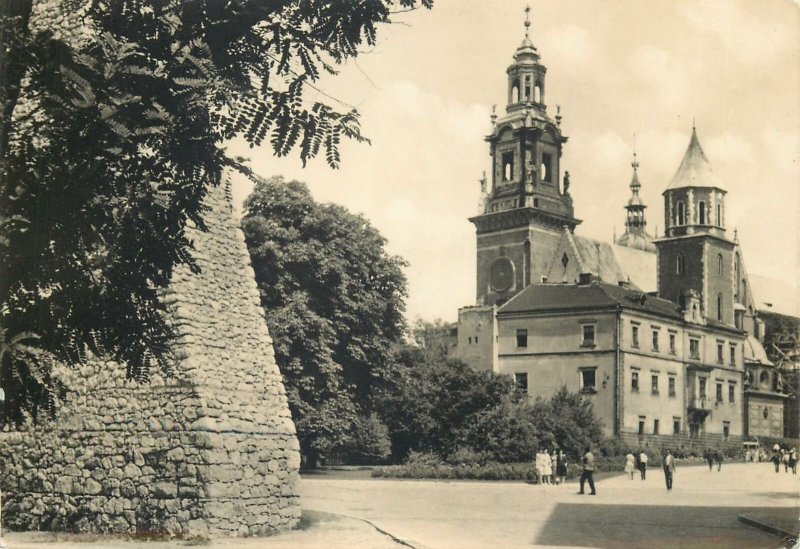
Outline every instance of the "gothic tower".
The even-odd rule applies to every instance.
[[[526,8],[525,36],[506,72],[508,76],[508,96],[505,117],[492,116],[492,131],[486,138],[492,160],[491,185],[488,189],[486,180],[481,181],[484,194],[481,213],[469,220],[477,227],[477,303],[482,304],[495,304],[506,300],[532,282],[539,282],[547,271],[562,229],[566,226],[572,231],[581,220],[575,219],[569,189],[569,175],[567,171],[561,180],[560,159],[563,145],[567,140],[560,130],[561,117],[559,112],[554,119],[548,115],[545,100],[545,81],[546,67],[540,63],[540,55],[529,37],[530,21],[527,16],[531,8]]]
[[[664,237],[656,241],[658,252],[658,296],[688,306],[687,295],[699,297],[700,314],[703,319],[734,326],[734,299],[736,274],[735,243],[726,236],[724,217],[725,211],[725,191],[712,171],[693,127],[690,142],[677,172],[664,192],[665,226]]]
[[[646,231],[646,225],[645,212],[646,206],[639,195],[641,184],[638,177],[638,170],[639,164],[634,151],[632,164],[633,173],[630,185],[632,195],[625,207],[627,211],[625,225],[625,231],[623,235],[616,239],[615,243],[619,245],[652,252],[657,251],[652,237]]]

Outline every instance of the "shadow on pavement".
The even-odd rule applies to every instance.
[[[537,545],[560,546],[587,546],[613,549],[663,549],[757,548],[774,549],[782,544],[780,539],[742,524],[737,521],[739,513],[756,513],[763,514],[791,512],[796,514],[796,509],[740,507],[688,507],[558,503],[535,541]]]

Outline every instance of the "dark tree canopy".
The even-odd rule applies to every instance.
[[[224,167],[234,165],[223,150],[225,140],[241,135],[254,147],[267,140],[276,156],[297,151],[304,162],[322,151],[331,167],[339,164],[338,144],[343,137],[362,140],[357,113],[334,102],[308,101],[308,92],[323,73],[335,73],[334,66],[357,54],[359,44],[375,45],[377,25],[388,22],[392,11],[432,5],[430,0],[313,1],[306,0],[95,0],[89,3],[89,41],[71,41],[59,33],[30,33],[31,0],[0,2],[3,56],[0,95],[4,103],[0,128],[0,308],[2,317],[0,379],[14,411],[37,410],[51,390],[48,365],[54,360],[81,361],[88,351],[107,354],[127,363],[130,375],[145,380],[153,364],[168,372],[172,334],[157,294],[167,285],[176,264],[194,267],[191,243],[183,229],[190,220],[202,229],[203,199],[210,186],[219,185]],[[354,337],[367,350],[370,346],[357,331]]]
[[[304,183],[276,178],[259,181],[246,201],[242,224],[274,345],[277,362],[283,374],[304,452],[309,457],[331,451],[347,437],[358,421],[366,429],[376,430],[374,419],[368,420],[371,399],[375,386],[385,377],[392,346],[401,340],[405,327],[403,314],[406,289],[403,260],[386,252],[384,238],[364,218],[336,205],[315,203]],[[370,437],[361,433],[362,440]]]

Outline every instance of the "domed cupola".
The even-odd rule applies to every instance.
[[[665,237],[688,235],[704,232],[724,237],[725,229],[724,216],[725,212],[724,201],[726,192],[713,172],[697,136],[696,128],[693,124],[690,142],[678,169],[663,194],[665,198]]]
[[[546,67],[540,63],[540,55],[530,39],[529,33],[531,24],[529,16],[531,7],[526,7],[525,37],[513,56],[514,62],[507,68],[508,80],[508,100],[506,111],[510,113],[524,109],[531,106],[543,113],[545,109],[545,81]]]
[[[615,243],[619,245],[652,252],[656,252],[656,247],[653,241],[653,237],[646,232],[646,225],[645,212],[646,206],[639,195],[641,184],[638,177],[638,170],[639,164],[636,155],[634,151],[634,157],[631,165],[633,169],[633,173],[630,188],[632,194],[625,208],[627,211],[625,225],[625,233],[617,239]]]

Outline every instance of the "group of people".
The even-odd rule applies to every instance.
[[[777,443],[773,446],[773,453],[771,459],[774,465],[776,474],[779,472],[782,463],[787,474],[790,468],[793,474],[797,473],[798,452],[796,448],[792,447],[791,449],[783,448]]]
[[[551,452],[546,449],[545,450],[536,452],[534,463],[540,484],[562,484],[566,482],[567,470],[567,462],[565,452],[554,449]]]
[[[724,459],[723,453],[721,450],[713,451],[709,448],[704,452],[704,457],[708,464],[709,470],[710,472],[713,468],[713,466],[716,462],[717,467],[717,471],[721,471],[722,463]]]
[[[624,469],[625,472],[629,474],[630,480],[633,480],[635,471],[639,471],[641,480],[646,480],[646,475],[648,460],[648,455],[642,450],[640,450],[634,454],[633,452],[629,452],[626,456],[626,463]]]

